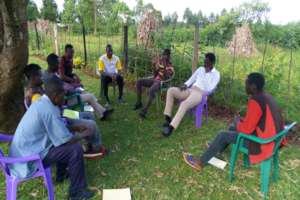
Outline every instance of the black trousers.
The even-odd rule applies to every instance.
[[[46,168],[52,165],[56,164],[57,168],[57,172],[58,176],[67,170],[65,169],[68,168],[69,178],[70,176],[70,181],[69,194],[73,194],[87,187],[85,172],[83,156],[83,151],[82,147],[79,143],[75,143],[73,144],[66,144],[56,147],[50,149],[47,155],[43,160],[43,164],[45,168]]]
[[[103,87],[104,93],[104,97],[105,95],[106,101],[110,102],[109,101],[108,92],[108,88],[109,84],[113,81],[112,80],[111,76],[107,75],[101,75],[101,83]],[[124,80],[122,76],[118,74],[116,77],[116,81],[118,86],[119,92],[119,99],[122,98],[123,94],[124,82]]]
[[[161,82],[157,80],[153,79],[139,79],[136,84],[137,98],[137,103],[141,103],[142,97],[142,87],[146,87],[149,88],[148,97],[147,103],[143,109],[144,112],[147,112],[155,97],[156,93],[160,90],[161,84]]]

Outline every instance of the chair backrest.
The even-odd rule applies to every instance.
[[[294,122],[286,126],[285,127],[285,128],[274,137],[275,146],[274,148],[274,152],[277,151],[277,150],[279,147],[284,137],[297,123],[298,122]]]

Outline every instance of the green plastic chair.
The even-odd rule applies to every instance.
[[[69,95],[65,96],[65,100],[67,101],[71,99],[75,98],[77,99],[77,103],[73,105],[68,105],[68,109],[75,110],[79,110],[77,111],[83,112],[84,110],[84,104],[81,99],[80,94],[81,93],[76,93]]]
[[[248,149],[243,146],[245,140],[249,140],[260,144],[266,144],[271,142],[275,142],[274,150],[273,151],[273,155],[269,158],[265,160],[264,160],[260,163],[261,173],[261,191],[264,195],[266,197],[268,193],[269,187],[269,178],[271,173],[272,167],[272,161],[273,163],[273,180],[275,183],[278,179],[279,175],[279,148],[282,141],[290,129],[296,125],[296,122],[291,123],[293,124],[288,125],[279,133],[275,136],[271,138],[267,139],[263,139],[256,137],[252,135],[248,135],[241,133],[238,136],[236,144],[233,145],[231,154],[230,165],[230,181],[232,181],[234,177],[234,173],[235,161],[236,163],[238,153],[241,152],[243,153],[243,163],[245,167],[249,167],[249,154]]]

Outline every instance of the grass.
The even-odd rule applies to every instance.
[[[123,105],[114,104],[115,112],[107,122],[98,122],[101,131],[104,144],[112,150],[111,154],[102,160],[85,162],[87,178],[90,188],[98,192],[94,199],[102,199],[102,189],[109,188],[131,187],[133,200],[174,200],[225,199],[262,199],[259,191],[260,183],[259,166],[253,166],[249,169],[245,169],[238,165],[236,171],[236,179],[231,184],[228,180],[229,170],[227,165],[225,171],[209,166],[199,173],[192,170],[182,160],[182,151],[187,150],[196,155],[202,153],[206,147],[206,142],[214,138],[219,130],[226,128],[226,123],[210,118],[208,124],[199,129],[195,128],[193,118],[187,115],[180,126],[170,138],[162,138],[160,133],[163,120],[162,111],[157,111],[154,104],[149,113],[147,120],[141,121],[136,112],[132,111],[132,107],[135,100],[134,92],[126,90],[125,97],[127,103]],[[296,146],[289,146],[280,152],[280,181],[276,184],[271,184],[269,199],[284,199],[295,200],[300,198],[299,186],[300,182],[300,161],[299,157],[300,151]],[[34,180],[21,185],[18,191],[18,199],[26,200],[39,199],[47,199],[47,192],[44,188],[41,180]],[[99,82],[79,72],[86,89],[98,95],[99,91]],[[68,188],[68,182],[61,184],[55,184],[55,191],[56,199],[66,199]],[[4,199],[5,193],[5,186],[4,177],[0,175],[0,199]],[[45,67],[45,62],[31,57],[29,62],[36,62]],[[224,153],[224,158],[228,162],[230,151]],[[7,149],[7,145],[1,143],[1,148]]]

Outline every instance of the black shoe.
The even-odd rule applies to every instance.
[[[172,120],[172,118],[167,115],[165,115],[165,124],[164,122],[163,127],[168,127],[170,124]]]
[[[142,108],[143,104],[142,106],[142,103],[136,103],[133,109],[133,110],[137,110],[141,108]]]
[[[113,113],[114,109],[109,109],[108,111],[108,109],[104,111],[103,114],[102,118],[100,120],[104,121],[105,120]]]
[[[163,136],[168,137],[172,134],[174,128],[170,125],[169,125],[165,127],[164,126],[163,133],[162,131]]]
[[[171,123],[167,121],[161,126],[166,127],[168,127],[170,124]]]
[[[68,199],[71,200],[84,200],[92,198],[95,194],[95,193],[91,191],[84,189],[86,190],[82,190],[75,193],[74,194],[70,194]]]
[[[141,111],[139,114],[139,116],[143,119],[147,118],[146,117],[146,112],[145,111]]]

